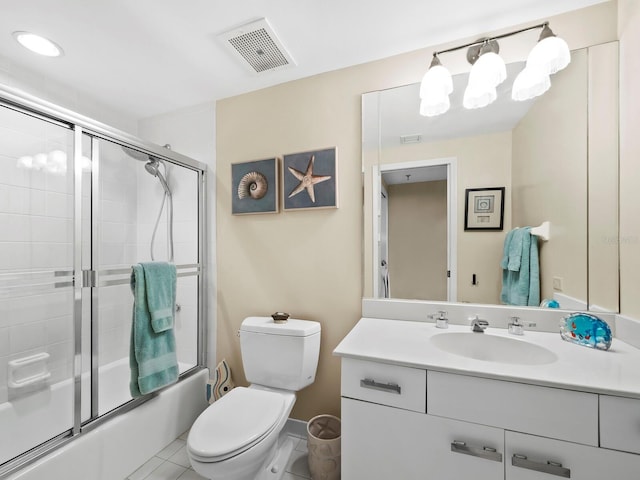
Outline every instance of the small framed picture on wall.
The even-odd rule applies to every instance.
[[[284,210],[330,208],[338,208],[337,170],[336,147],[325,149],[284,155],[283,162],[283,206]]]
[[[465,194],[465,212],[464,227],[465,231],[474,230],[503,230],[504,201],[505,187],[494,187],[492,188],[478,188],[466,189]]]
[[[233,164],[231,165],[232,175],[232,214],[236,215],[245,214],[278,213],[278,163],[277,158],[267,159]]]

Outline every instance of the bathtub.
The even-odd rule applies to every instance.
[[[44,478],[51,480],[119,480],[124,478],[178,436],[189,428],[195,419],[207,406],[205,387],[209,371],[204,369],[167,388],[140,406],[107,421],[12,475],[7,480],[34,480]],[[11,435],[0,435],[0,453],[3,462],[33,447],[34,443],[43,442],[71,428],[73,417],[72,408],[73,384],[70,379],[50,386],[45,390],[0,405],[0,423]],[[128,359],[123,359],[100,368],[100,382],[99,410],[102,415],[131,399],[128,389],[129,377]],[[83,399],[83,418],[87,418],[90,407],[88,393]],[[185,369],[186,365],[181,365],[181,371]],[[83,381],[89,382],[88,375]],[[59,412],[51,416],[52,411]]]

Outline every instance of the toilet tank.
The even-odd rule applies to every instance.
[[[320,344],[320,324],[313,321],[290,319],[285,323],[275,323],[271,317],[248,317],[242,323],[240,330],[240,342],[244,371],[248,382],[255,384],[292,391],[298,391],[314,382],[317,368]]]

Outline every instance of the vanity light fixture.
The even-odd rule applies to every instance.
[[[52,41],[39,35],[24,31],[13,31],[13,36],[16,40],[19,43],[24,47],[33,52],[44,56],[55,57],[62,56],[63,52],[62,48]]]
[[[424,76],[421,83],[420,92],[421,101],[420,110],[421,115],[426,116],[434,116],[444,113],[449,110],[450,106],[449,96],[453,90],[452,78],[450,73],[441,63],[436,53],[434,53],[430,67]]]
[[[512,99],[518,101],[529,100],[546,92],[550,87],[550,75],[564,69],[570,62],[570,53],[567,43],[555,35],[546,22],[541,24],[489,38],[485,38],[463,45],[434,53],[430,68],[423,77],[420,89],[420,114],[424,116],[434,116],[442,114],[449,110],[450,106],[449,96],[453,89],[450,72],[440,63],[439,55],[467,48],[467,59],[472,66],[467,87],[464,94],[463,105],[467,109],[481,108],[495,101],[497,97],[496,87],[506,79],[506,66],[504,61],[499,55],[499,46],[497,40],[521,33],[540,28],[542,29],[539,40],[528,56],[525,68],[518,75],[512,87]]]

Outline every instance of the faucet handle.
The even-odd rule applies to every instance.
[[[439,311],[429,315],[428,314],[428,318],[435,319],[436,327],[437,328],[448,328],[448,323],[447,312],[445,311]]]
[[[524,327],[522,323],[520,323],[520,318],[516,316],[512,316],[511,318],[510,316],[510,321],[508,324],[508,331],[510,334],[519,335],[523,335],[524,333]]]

